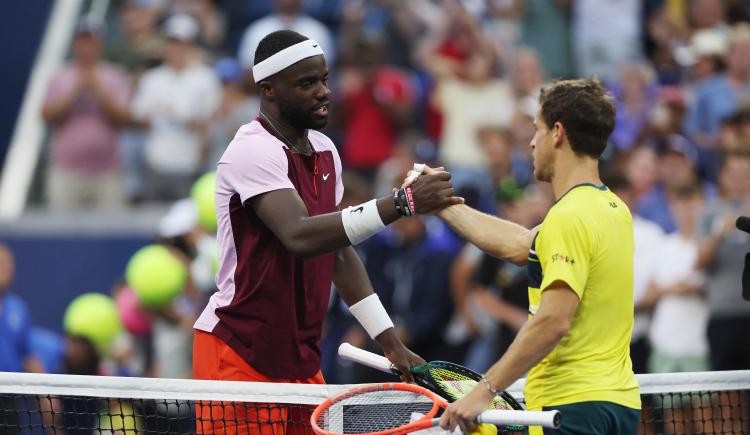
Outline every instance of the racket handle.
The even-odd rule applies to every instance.
[[[498,425],[507,425],[511,424],[529,426],[541,426],[551,428],[559,428],[561,421],[561,414],[558,410],[546,411],[503,410],[490,410],[484,412],[478,416],[477,421],[478,424],[486,423]]]
[[[389,360],[384,357],[356,347],[348,343],[343,343],[339,346],[338,355],[343,358],[388,373],[393,373],[395,369]]]

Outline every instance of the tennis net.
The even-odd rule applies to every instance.
[[[261,434],[312,434],[309,418],[313,408],[325,399],[350,387],[346,385],[306,385],[160,379],[0,373],[0,434],[100,434],[133,434],[238,433]],[[750,371],[729,371],[648,375],[638,375],[643,401],[642,421],[639,434],[698,433],[713,434],[750,433]],[[510,387],[509,392],[523,403],[523,380]],[[348,422],[342,421],[340,426],[345,429]],[[357,418],[354,412],[349,418]]]

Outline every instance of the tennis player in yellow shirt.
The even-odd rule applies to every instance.
[[[472,429],[474,418],[485,409],[496,392],[504,389],[528,372],[525,388],[526,405],[529,410],[559,410],[562,415],[562,428],[543,433],[568,434],[636,434],[641,407],[639,387],[633,373],[629,352],[629,344],[633,320],[633,239],[632,218],[627,206],[600,181],[598,170],[598,160],[614,127],[615,105],[596,80],[558,81],[540,93],[540,108],[534,120],[535,134],[531,142],[535,177],[541,181],[551,182],[556,201],[541,225],[531,230],[462,205],[455,205],[440,211],[439,216],[465,238],[489,254],[527,266],[529,278],[529,318],[506,353],[487,372],[483,381],[465,398],[449,405],[441,419],[441,426],[449,430],[458,426],[465,431]],[[531,433],[542,433],[541,428],[531,428]]]

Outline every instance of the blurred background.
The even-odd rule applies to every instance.
[[[750,4],[745,0],[38,0],[4,3],[0,29],[4,50],[0,115],[0,370],[190,378],[193,322],[214,289],[216,257],[212,170],[238,127],[256,118],[260,99],[249,70],[258,41],[269,32],[288,27],[316,40],[323,46],[331,73],[332,113],[326,132],[338,147],[344,163],[345,206],[388,194],[415,161],[444,166],[453,173],[453,185],[471,206],[533,228],[555,202],[549,186],[534,181],[528,146],[540,88],[556,79],[597,77],[616,99],[617,122],[601,164],[602,180],[631,206],[635,232],[635,321],[631,353],[636,373],[750,369],[750,304],[740,298],[741,257],[750,249],[750,236],[733,229],[736,216],[750,214]],[[400,220],[358,248],[374,285],[407,345],[426,359],[452,360],[482,372],[503,353],[527,317],[526,270],[485,255],[456,236],[440,221],[430,216]],[[324,373],[330,384],[377,380],[377,375],[338,361],[334,352],[341,341],[372,349],[372,343],[333,291],[323,339]]]

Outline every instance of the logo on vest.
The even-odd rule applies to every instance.
[[[322,178],[324,182],[329,178],[330,174],[331,173],[327,173],[323,175]]]

